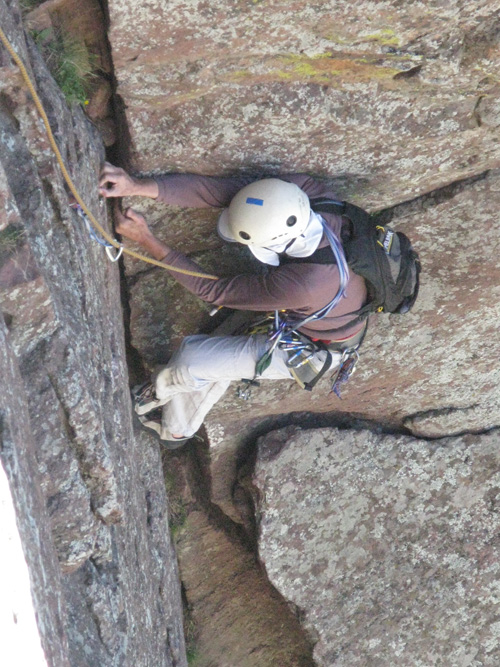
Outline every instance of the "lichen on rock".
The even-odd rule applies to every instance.
[[[499,485],[498,462],[498,433],[428,442],[405,436],[379,435],[366,430],[356,431],[330,429],[304,430],[297,428],[272,433],[261,439],[254,479],[258,491],[259,553],[271,581],[282,594],[301,609],[304,625],[317,639],[313,655],[317,666],[383,664],[469,664],[495,665],[499,659],[496,607],[499,552],[496,536],[499,528],[497,501]]]
[[[51,665],[115,665],[130,662],[170,667],[186,664],[182,625],[182,606],[176,561],[168,530],[168,507],[157,443],[133,429],[118,266],[108,261],[102,247],[92,241],[82,221],[70,207],[67,190],[35,107],[16,67],[2,46],[0,50],[0,297],[0,375],[4,384],[0,398],[0,457],[10,483],[31,576],[32,591],[45,656]],[[16,3],[0,1],[0,23],[24,62],[45,107],[54,134],[67,167],[83,199],[107,229],[111,228],[105,205],[97,199],[97,177],[105,156],[101,137],[79,107],[69,108],[31,40],[24,35]]]

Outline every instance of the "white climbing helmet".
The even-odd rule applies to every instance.
[[[297,237],[305,231],[310,218],[310,206],[308,197],[297,185],[275,178],[269,178],[252,183],[241,190],[234,196],[228,208],[224,210],[219,218],[217,227],[219,235],[225,240],[263,247],[284,243]]]

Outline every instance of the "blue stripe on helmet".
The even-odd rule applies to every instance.
[[[245,200],[247,204],[251,204],[259,206],[263,206],[264,200],[255,198],[249,197]]]

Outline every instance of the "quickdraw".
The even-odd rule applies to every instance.
[[[332,379],[332,384],[331,391],[341,400],[341,385],[346,383],[355,371],[357,363],[359,359],[359,355],[356,349],[351,348],[343,351],[342,358],[335,374]]]
[[[21,58],[17,53],[4,32],[0,26],[0,40],[19,69],[21,75],[32,97],[45,129],[47,138],[58,163],[63,177],[76,202],[80,205],[94,228],[106,239],[110,246],[130,256],[156,266],[181,274],[204,278],[216,281],[218,277],[214,275],[179,268],[141,254],[125,247],[111,236],[107,232],[88,208],[79,193],[67,169],[55,139],[45,110],[28,72]],[[112,258],[111,251],[107,251],[108,257]]]
[[[84,222],[88,233],[91,238],[104,248],[109,259],[113,263],[119,260],[123,252],[123,244],[120,243],[118,248],[109,243],[104,239],[99,237],[92,226],[88,217],[81,206],[77,202],[69,203],[70,208],[76,211],[78,215]],[[116,254],[113,254],[113,248],[117,249]]]

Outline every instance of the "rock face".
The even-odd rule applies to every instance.
[[[211,498],[235,523],[244,521],[233,495],[238,466],[260,434],[283,424],[350,424],[358,417],[423,438],[438,438],[494,428],[500,424],[498,315],[499,287],[497,213],[500,202],[499,88],[496,73],[500,60],[498,7],[488,1],[419,2],[348,0],[321,2],[211,2],[176,0],[144,6],[124,0],[110,0],[110,36],[118,87],[129,128],[131,165],[138,172],[180,171],[215,174],[245,171],[276,174],[288,171],[305,171],[330,180],[339,194],[371,210],[390,209],[384,218],[410,236],[423,261],[421,296],[410,315],[373,318],[356,375],[344,389],[342,402],[330,394],[327,378],[309,395],[291,383],[269,382],[254,391],[251,403],[237,401],[232,388],[204,423],[211,455]],[[132,342],[148,366],[165,362],[182,337],[209,326],[208,310],[158,270],[148,271],[127,259],[126,270],[130,290]],[[224,247],[214,232],[215,211],[187,211],[152,203],[133,202],[145,213],[158,235],[198,260],[205,269],[223,275],[255,268],[232,248]],[[292,593],[283,585],[285,598]]]
[[[254,479],[258,489],[258,512],[260,519],[259,553],[272,583],[302,610],[304,624],[317,641],[314,652],[315,663],[324,667],[368,665],[498,665],[500,657],[497,611],[499,564],[498,530],[499,434],[448,438],[432,443],[408,437],[330,429],[308,430],[290,428],[272,433],[261,440]]]
[[[189,664],[198,667],[285,667],[311,667],[314,663],[312,659],[312,646],[302,631],[297,616],[291,612],[290,606],[276,591],[263,574],[251,541],[242,537],[242,531],[211,504],[204,475],[198,468],[200,451],[168,453],[165,458],[169,499],[171,504],[172,528],[188,610],[186,616],[186,640]]]
[[[130,403],[118,266],[108,262],[102,248],[91,240],[80,218],[70,209],[64,183],[31,99],[14,64],[2,46],[0,50],[0,200],[3,208],[0,220],[0,373],[3,382],[0,413],[1,459],[10,480],[30,571],[42,643],[50,665],[185,665],[180,592],[176,562],[168,529],[168,510],[158,445],[134,432]],[[101,138],[79,108],[69,109],[30,40],[25,41],[17,4],[1,1],[0,22],[17,52],[22,56],[41,96],[64,159],[82,197],[107,228],[106,208],[97,201],[96,178],[104,157]]]
[[[490,3],[377,3],[376,9],[365,2],[287,3],[230,3],[176,2],[154,7],[155,20],[139,5],[110,0],[111,38],[117,79],[131,133],[132,162],[137,169],[215,173],[250,169],[258,171],[308,171],[332,180],[340,193],[371,209],[392,206],[392,225],[409,234],[423,261],[421,296],[409,317],[375,317],[365,343],[358,372],[344,391],[342,403],[329,393],[326,379],[311,396],[296,387],[272,382],[256,391],[250,405],[235,401],[231,395],[210,415],[206,425],[214,448],[214,497],[232,513],[230,492],[236,467],[221,450],[236,449],[255,434],[264,417],[307,412],[358,416],[406,427],[417,435],[432,437],[493,427],[499,423],[498,366],[490,361],[498,357],[498,235],[495,224],[499,201],[498,85],[492,74],[500,57],[497,11]],[[164,363],[183,336],[207,326],[207,309],[159,271],[144,271],[137,263],[127,261],[131,298],[133,343],[147,364]],[[190,211],[133,202],[145,211],[157,234],[192,255],[207,269],[224,275],[254,267],[232,248],[224,248],[214,231],[215,211]]]
[[[268,0],[224,2],[174,0],[168,4],[155,0],[146,6],[124,0],[110,0],[111,40],[119,93],[125,102],[133,145],[135,166],[144,170],[161,169],[207,173],[264,167],[279,171],[301,170],[336,178],[342,192],[371,207],[388,206],[498,165],[499,88],[496,77],[500,57],[497,7],[487,0],[471,3],[456,0],[430,3],[387,0],[373,4],[364,0],[332,0],[312,4],[304,0],[275,3]]]
[[[409,435],[379,435],[367,430],[276,431],[261,442],[256,470],[261,559],[275,588],[299,609],[319,665],[408,664],[498,665],[496,507],[498,433],[462,435],[494,429],[500,425],[498,310],[500,277],[496,220],[500,199],[499,158],[500,90],[496,76],[500,59],[498,10],[489,2],[322,2],[210,2],[178,0],[144,3],[109,0],[110,34],[117,82],[130,137],[129,156],[136,171],[191,171],[203,173],[308,171],[332,181],[340,195],[372,209],[390,208],[382,218],[411,236],[424,264],[420,299],[410,316],[373,318],[359,369],[339,400],[329,394],[326,378],[310,396],[291,383],[271,382],[256,389],[249,405],[236,400],[232,390],[211,413],[204,427],[210,447],[209,498],[201,507],[193,501],[178,540],[186,594],[194,618],[204,618],[199,634],[206,653],[195,657],[198,665],[310,665],[310,649],[279,596],[260,605],[270,588],[259,576],[250,551],[234,538],[252,518],[241,514],[243,491],[233,497],[238,467],[259,435],[283,423],[352,423],[358,417]],[[5,212],[0,221],[0,369],[9,389],[0,396],[1,457],[12,486],[30,569],[44,650],[53,665],[186,665],[178,575],[168,530],[166,498],[157,444],[134,431],[129,400],[118,268],[108,262],[69,206],[66,191],[32,103],[8,55],[0,49],[0,198]],[[164,362],[183,336],[210,326],[206,308],[162,272],[126,259],[125,269],[130,297],[132,343],[146,365]],[[0,0],[0,20],[36,81],[66,162],[84,198],[107,226],[106,211],[96,198],[96,175],[103,158],[102,142],[79,109],[68,109],[30,42],[26,44],[16,3]],[[223,246],[214,233],[214,211],[184,211],[152,203],[142,208],[158,234],[222,275],[255,268],[240,251]],[[110,90],[104,87],[94,105],[106,108]]]
[[[309,645],[304,639],[297,619],[291,614],[285,602],[279,598],[255,565],[254,557],[234,541],[230,540],[223,530],[214,530],[204,513],[193,511],[189,515],[177,542],[181,565],[181,573],[186,594],[193,611],[193,620],[198,630],[196,641],[198,649],[196,664],[200,667],[215,665],[219,667],[255,667],[273,667],[280,664],[289,667],[309,667],[312,663]]]

